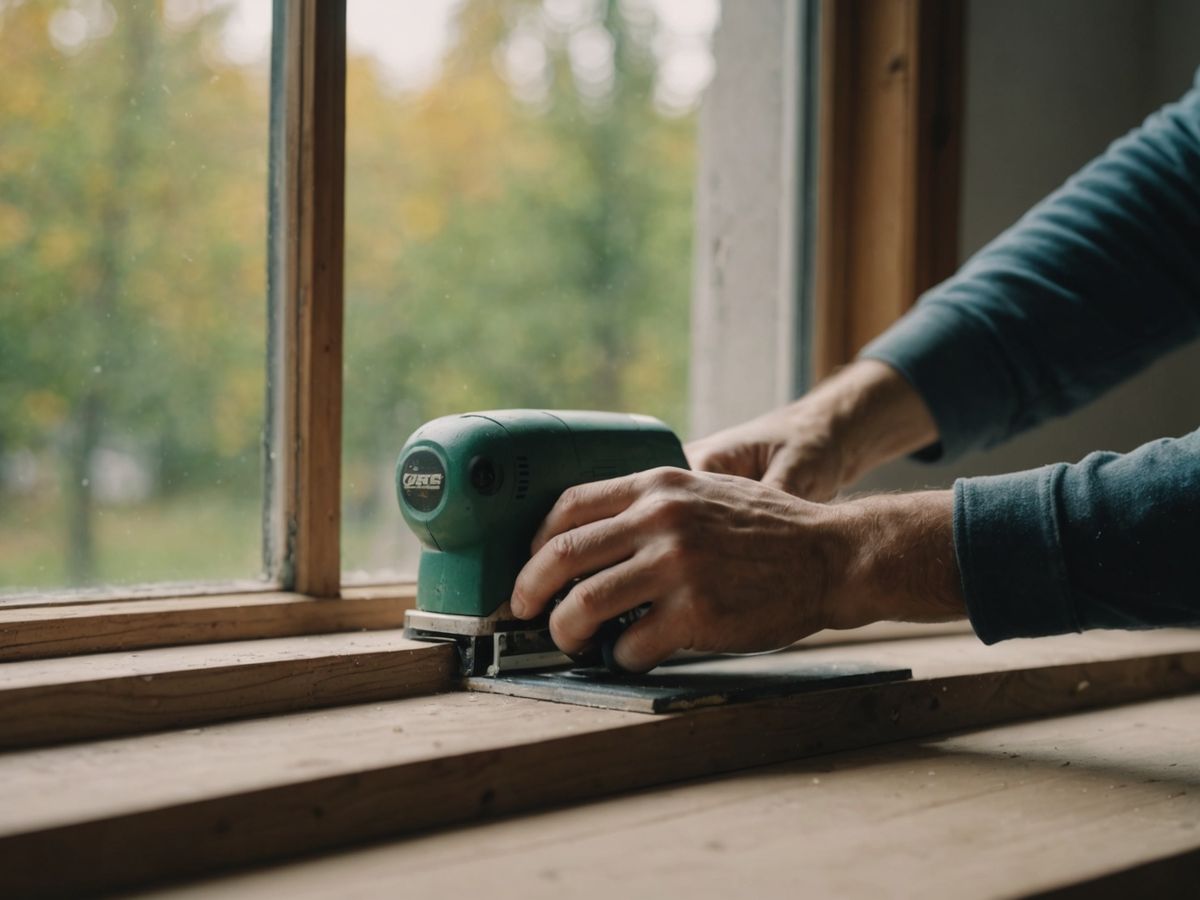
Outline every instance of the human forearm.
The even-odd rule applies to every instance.
[[[841,559],[838,566],[840,578],[829,595],[823,618],[825,627],[839,629],[856,627],[879,621],[941,622],[964,618],[966,614],[954,542],[954,496],[951,490],[872,496],[836,506]]]
[[[838,488],[851,483],[877,466],[922,448],[937,440],[936,426],[922,398],[903,376],[887,364],[869,359],[858,361],[830,377],[799,403],[811,404],[817,416],[822,416],[838,459]]]
[[[954,458],[972,449],[990,447],[1049,418],[1076,409],[1200,332],[1200,255],[1196,250],[1200,226],[1200,92],[1199,88],[1114,145],[965,264],[956,276],[929,291],[912,311],[864,349],[863,356],[891,364],[918,389],[936,420],[940,441],[921,458]]]

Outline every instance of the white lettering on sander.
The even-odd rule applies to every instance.
[[[405,489],[441,489],[444,475],[440,473],[404,473],[402,480],[402,484]]]

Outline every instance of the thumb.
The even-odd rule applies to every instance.
[[[715,447],[707,446],[705,441],[688,444],[684,450],[690,466],[693,470],[709,472],[717,474],[751,476],[746,470],[750,464],[741,458],[746,455],[742,448]]]

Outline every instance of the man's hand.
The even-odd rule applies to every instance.
[[[747,652],[782,647],[823,628],[849,628],[887,617],[936,622],[963,615],[954,556],[950,492],[884,497],[831,506],[807,502],[745,478],[664,468],[567,489],[534,537],[532,557],[516,580],[511,607],[519,618],[536,617],[559,590],[580,578],[549,618],[552,638],[567,653],[583,651],[602,623],[649,601],[651,609],[622,634],[615,647],[616,662],[630,671],[647,671],[679,649]]]
[[[845,368],[799,400],[746,423],[689,444],[685,450],[693,469],[751,478],[809,500],[828,501],[842,488],[879,464],[936,441],[936,427],[922,400],[902,375],[884,363],[864,359]]]
[[[832,499],[844,481],[841,445],[834,437],[832,423],[824,411],[803,400],[770,412],[750,421],[688,444],[685,451],[693,469],[737,476],[760,481],[766,485],[812,501],[823,502]]]

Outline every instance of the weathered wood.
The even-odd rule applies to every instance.
[[[459,685],[459,661],[452,645],[409,641],[398,631],[379,631],[364,634],[289,638],[233,644],[9,664],[0,669],[0,750],[185,727],[250,717],[444,692]]]
[[[951,274],[956,266],[960,172],[963,16],[963,0],[841,0],[823,5],[819,186],[814,357],[814,373],[821,376],[852,360],[856,351],[905,312],[921,292]]]
[[[410,587],[348,590],[337,602],[287,593],[261,593],[136,600],[10,609],[0,609],[0,662],[158,647],[402,627],[404,611],[414,604],[415,591]]]
[[[456,894],[511,900],[554,900],[571,895],[685,897],[832,897],[869,900],[896,896],[960,900],[1025,896],[1108,898],[1193,896],[1200,848],[1200,761],[1193,749],[1200,738],[1200,698],[1187,697],[808,759],[554,811],[411,838],[155,892],[160,900],[356,897],[434,896],[453,883]]]
[[[953,637],[854,647],[854,659],[884,665],[908,658],[919,677],[912,681],[711,708],[660,717],[460,693],[216,726],[197,734],[173,733],[6,755],[0,762],[6,802],[0,809],[0,866],[13,893],[53,895],[135,884],[480,819],[761,764],[1034,716],[1044,716],[1192,690],[1200,686],[1200,635],[1186,632],[1143,635],[1096,635],[984,648],[974,639]],[[845,658],[845,647],[806,650],[814,662]],[[744,659],[748,671],[772,664],[772,656]]]

